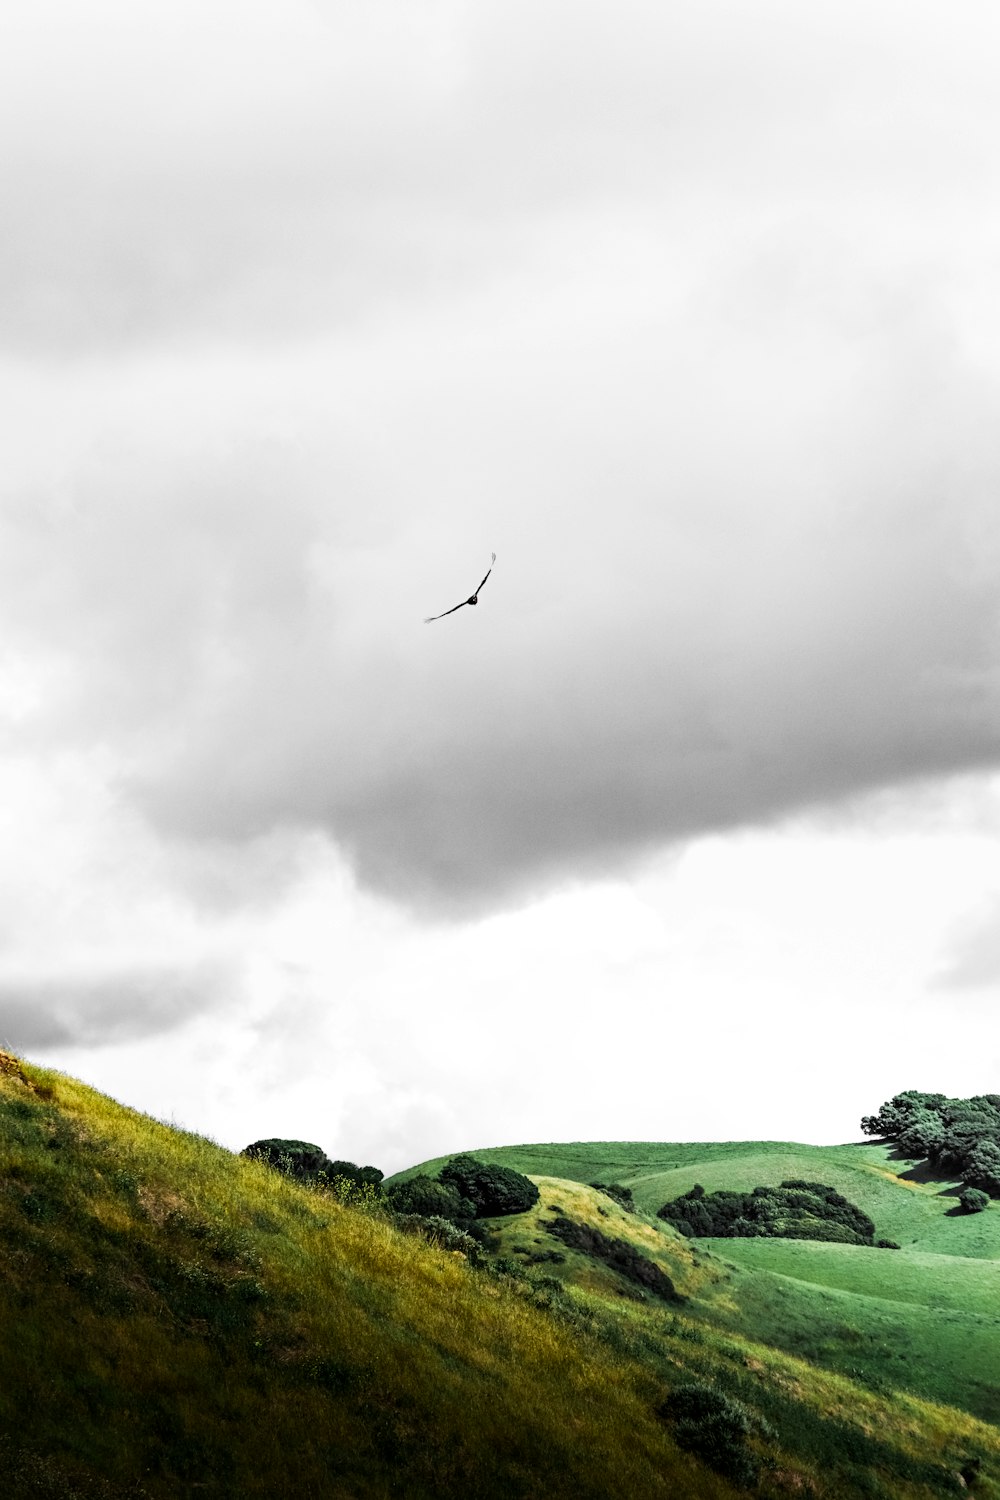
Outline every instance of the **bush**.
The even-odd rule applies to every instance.
[[[463,1227],[476,1216],[475,1204],[465,1198],[451,1185],[421,1174],[407,1180],[390,1185],[385,1191],[392,1210],[398,1213],[443,1218]]]
[[[971,1187],[963,1190],[959,1195],[959,1202],[963,1212],[968,1214],[982,1212],[987,1208],[990,1202],[990,1195],[978,1188]]]
[[[632,1191],[629,1187],[615,1183],[592,1182],[590,1186],[608,1196],[627,1212],[633,1213],[637,1211],[634,1201]]]
[[[743,1237],[766,1236],[873,1245],[876,1226],[868,1216],[828,1185],[797,1179],[786,1179],[779,1187],[757,1186],[749,1193],[727,1190],[706,1194],[701,1185],[662,1206],[657,1215],[690,1237]]]
[[[392,1221],[396,1227],[407,1233],[416,1234],[450,1252],[461,1252],[472,1265],[481,1265],[482,1258],[481,1247],[473,1238],[450,1220],[439,1216],[401,1213],[393,1213]]]
[[[328,1179],[335,1180],[339,1178],[353,1182],[358,1187],[369,1186],[379,1190],[384,1174],[381,1170],[371,1165],[359,1166],[352,1162],[339,1160],[329,1161],[324,1170]]]
[[[272,1138],[254,1142],[241,1152],[243,1156],[260,1161],[296,1180],[330,1189],[342,1201],[371,1208],[379,1199],[383,1172],[374,1166],[359,1167],[351,1161],[331,1160],[317,1144],[292,1139]]]
[[[555,1220],[546,1224],[547,1230],[569,1248],[577,1250],[602,1261],[619,1274],[643,1289],[668,1302],[680,1302],[685,1300],[676,1290],[670,1277],[655,1263],[626,1241],[608,1237],[595,1227],[572,1220],[557,1211]]]
[[[712,1387],[696,1382],[677,1387],[658,1410],[673,1426],[673,1435],[679,1446],[696,1454],[719,1473],[739,1486],[752,1487],[758,1480],[760,1469],[759,1462],[747,1446],[746,1439],[754,1432],[766,1436],[772,1436],[770,1428],[744,1405]]]
[[[246,1157],[260,1161],[285,1174],[300,1179],[313,1180],[326,1171],[331,1164],[323,1149],[316,1144],[290,1139],[272,1138],[257,1141],[245,1148],[240,1154]]]
[[[462,1198],[469,1200],[474,1205],[476,1217],[497,1217],[522,1213],[531,1208],[539,1200],[539,1191],[529,1178],[509,1168],[480,1162],[472,1155],[461,1155],[450,1160],[439,1174],[440,1181],[454,1188]]]

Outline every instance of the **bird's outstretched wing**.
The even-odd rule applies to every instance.
[[[458,609],[465,606],[468,601],[462,601],[461,603],[442,613],[437,616],[431,617],[426,617],[424,623],[430,623],[447,615],[454,612]]]
[[[424,623],[431,623],[436,620],[446,616],[467,604],[476,603],[478,594],[492,572],[492,564],[496,559],[496,555],[494,551],[491,555],[491,566],[487,573],[473,595],[469,599],[462,601],[457,605],[437,616],[429,617],[425,617]]]
[[[496,555],[494,551],[491,555],[491,566],[487,573],[478,587],[475,592],[477,596],[490,575],[492,568],[492,564],[496,559]]]

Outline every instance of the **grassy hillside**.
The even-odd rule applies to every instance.
[[[756,1284],[802,1286],[787,1274],[728,1264],[649,1217],[633,1215],[581,1183],[538,1174],[540,1200],[530,1212],[496,1222],[498,1258],[481,1268],[396,1229],[383,1208],[349,1208],[199,1138],[138,1115],[72,1080],[0,1054],[0,1469],[3,1495],[99,1500],[295,1495],[321,1500],[441,1497],[637,1497],[727,1497],[738,1491],[679,1442],[684,1424],[658,1413],[664,1399],[694,1381],[747,1419],[740,1443],[760,1472],[753,1492],[769,1500],[793,1494],[832,1500],[858,1495],[920,1500],[960,1492],[959,1469],[979,1459],[977,1493],[1000,1500],[1000,1432],[965,1412],[823,1369],[752,1330],[742,1295]],[[614,1264],[552,1234],[567,1223],[588,1230],[589,1242],[654,1259],[670,1295],[645,1290]],[[701,1451],[710,1451],[716,1428],[700,1424]],[[854,1294],[824,1286],[813,1291],[834,1298]]]
[[[900,1251],[776,1239],[699,1240],[733,1279],[726,1297],[702,1296],[698,1314],[714,1326],[757,1338],[877,1390],[903,1389],[960,1407],[992,1423],[1000,1423],[1000,1203],[975,1216],[956,1213],[958,1184],[934,1180],[898,1157],[893,1147],[877,1143],[824,1147],[781,1142],[643,1143],[533,1145],[477,1151],[481,1159],[582,1182],[616,1181],[631,1188],[636,1202],[650,1213],[700,1182],[708,1192],[725,1189],[745,1191],[792,1177],[827,1182],[874,1219],[878,1235],[897,1241]],[[412,1169],[434,1173],[438,1162]]]
[[[647,1368],[532,1304],[518,1288],[395,1230],[382,1217],[345,1209],[203,1139],[144,1118],[73,1081],[3,1056],[0,1072],[0,1448],[5,1495],[309,1497],[453,1496],[728,1496],[731,1488],[676,1447],[654,1409],[663,1393]]]

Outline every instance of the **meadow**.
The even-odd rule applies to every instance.
[[[398,1228],[376,1195],[355,1206],[118,1104],[73,1080],[0,1053],[0,1463],[5,1495],[87,1500],[191,1496],[412,1497],[724,1497],[751,1490],[762,1496],[890,1496],[908,1500],[962,1492],[960,1472],[978,1465],[977,1494],[1000,1498],[1000,1431],[966,1406],[852,1374],[769,1336],[763,1313],[779,1322],[780,1296],[753,1290],[787,1286],[803,1297],[859,1297],[850,1288],[799,1281],[790,1270],[753,1266],[682,1237],[644,1211],[633,1215],[566,1168],[574,1151],[586,1177],[596,1157],[626,1165],[630,1148],[520,1148],[486,1155],[517,1165],[518,1153],[548,1153],[555,1173],[528,1167],[541,1195],[530,1211],[492,1222],[493,1242],[481,1265]],[[663,1410],[694,1383],[746,1417],[743,1478],[727,1481],[701,1427],[699,1448]],[[657,1263],[677,1294],[672,1300],[646,1292],[609,1263],[568,1245],[549,1232],[559,1216]],[[644,1147],[631,1163],[636,1184],[701,1164],[696,1148]],[[963,1291],[940,1315],[968,1316]],[[712,1151],[721,1173],[727,1153]]]

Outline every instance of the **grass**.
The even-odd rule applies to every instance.
[[[538,1308],[515,1285],[472,1271],[464,1260],[399,1234],[385,1219],[341,1207],[197,1136],[168,1128],[59,1075],[8,1060],[0,1074],[0,1425],[7,1474],[17,1473],[24,1494],[358,1497],[485,1496],[730,1495],[731,1489],[675,1446],[655,1413],[648,1370]]]
[[[818,1147],[789,1142],[635,1143],[600,1142],[530,1145],[477,1151],[482,1159],[580,1182],[615,1181],[631,1187],[635,1201],[649,1214],[700,1182],[708,1192],[720,1189],[744,1191],[792,1177],[829,1183],[875,1220],[877,1235],[898,1242],[900,1251],[776,1239],[720,1239],[695,1242],[714,1256],[728,1279],[699,1297],[698,1314],[707,1324],[768,1343],[870,1387],[904,1390],[961,1408],[990,1423],[1000,1422],[1000,1203],[975,1216],[956,1213],[958,1184],[934,1179],[883,1142]],[[436,1162],[413,1169],[433,1173]]]
[[[658,1409],[671,1388],[697,1379],[747,1407],[757,1424],[747,1442],[764,1500],[798,1493],[828,1500],[862,1494],[917,1500],[958,1492],[957,1470],[972,1457],[984,1462],[977,1493],[1000,1500],[1000,1432],[964,1410],[904,1392],[791,1349],[818,1297],[855,1304],[861,1293],[727,1260],[642,1213],[634,1215],[566,1173],[536,1173],[541,1197],[533,1211],[497,1223],[499,1262],[486,1271],[395,1229],[386,1214],[347,1207],[199,1138],[122,1107],[79,1083],[0,1054],[0,1466],[9,1495],[105,1500],[292,1495],[319,1500],[443,1497],[649,1497],[727,1497],[738,1492],[699,1458],[679,1448]],[[686,1300],[669,1305],[547,1232],[557,1203],[563,1214],[654,1259]],[[650,1147],[634,1163],[633,1182],[694,1165]],[[630,1180],[606,1147],[585,1176]],[[958,1291],[940,1316],[970,1316]],[[520,1165],[513,1152],[481,1154]]]

